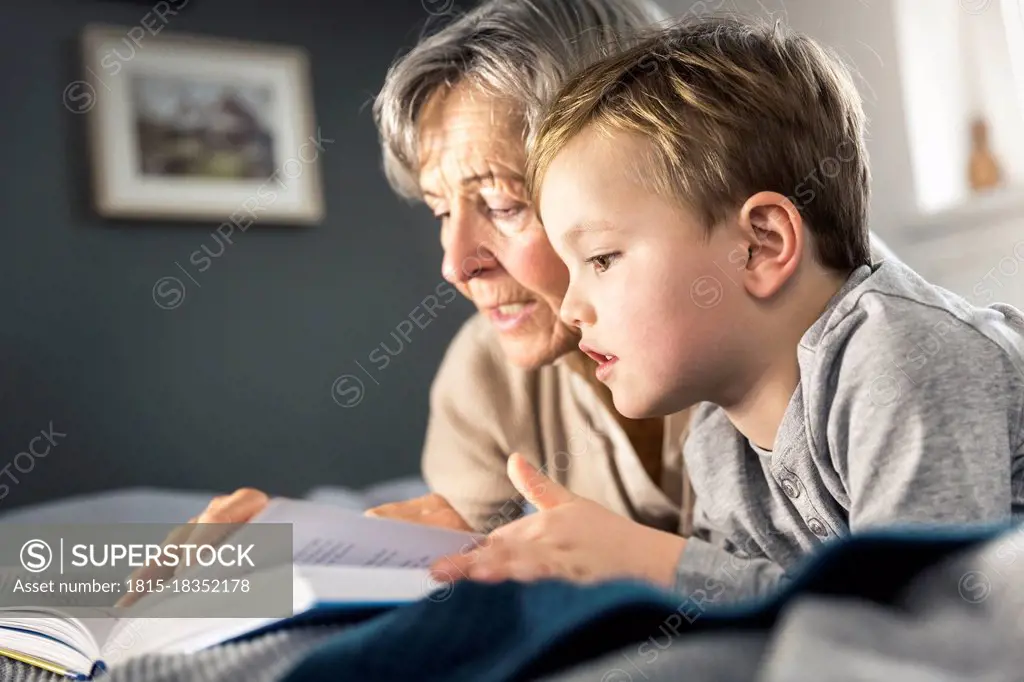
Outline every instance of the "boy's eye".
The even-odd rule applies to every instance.
[[[596,255],[586,259],[585,263],[592,265],[595,271],[599,273],[605,272],[619,255],[616,251],[615,253],[602,254]]]

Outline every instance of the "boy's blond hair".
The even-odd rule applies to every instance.
[[[871,262],[866,213],[870,178],[864,139],[864,113],[852,78],[842,63],[810,38],[771,25],[712,18],[660,30],[626,52],[600,61],[569,80],[551,104],[531,143],[526,175],[528,188],[537,205],[540,183],[551,162],[570,140],[589,127],[604,132],[632,132],[649,139],[651,152],[643,168],[637,168],[640,183],[663,196],[673,197],[698,214],[709,230],[735,210],[752,194],[766,189],[787,195],[797,207],[815,238],[819,263],[837,270],[848,270]]]

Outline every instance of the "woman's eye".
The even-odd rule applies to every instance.
[[[524,204],[520,204],[510,207],[486,207],[486,211],[487,217],[502,234],[509,236],[521,232],[528,222],[528,205]]]
[[[588,258],[585,262],[593,267],[596,272],[601,273],[606,271],[618,256],[618,253],[611,253],[607,254],[601,254]]]
[[[514,207],[500,208],[496,207],[494,208],[488,207],[488,214],[492,220],[511,220],[520,216],[525,208],[524,206],[512,206]]]

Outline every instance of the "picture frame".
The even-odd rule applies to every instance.
[[[87,114],[93,205],[99,215],[108,218],[156,219],[219,222],[240,213],[252,214],[249,223],[318,224],[324,217],[320,156],[325,150],[315,116],[308,54],[302,48],[161,31],[159,35],[134,28],[91,23],[82,30],[84,86],[90,96]]]

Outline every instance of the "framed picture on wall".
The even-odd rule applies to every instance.
[[[321,222],[323,210],[320,157],[330,151],[316,124],[312,99],[308,58],[303,49],[180,34],[144,32],[137,27],[90,25],[84,29],[84,91],[87,96],[94,207],[102,217],[222,221],[241,212],[252,217],[247,223],[308,224]]]

